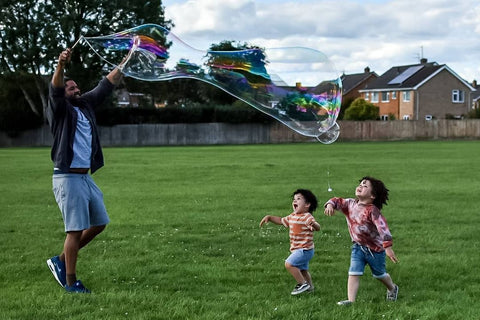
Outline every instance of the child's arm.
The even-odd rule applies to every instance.
[[[277,216],[266,215],[263,219],[262,219],[260,223],[260,227],[269,222],[275,223],[275,224],[279,225],[283,225],[281,221],[282,218]]]
[[[328,216],[333,216],[335,214],[335,210],[333,204],[329,203],[328,202],[325,206],[324,214]]]
[[[386,255],[389,257],[392,262],[397,263],[398,261],[398,260],[392,248],[393,247],[389,247],[385,248]]]
[[[311,231],[320,231],[320,227],[321,227],[319,223],[313,220],[308,226]]]

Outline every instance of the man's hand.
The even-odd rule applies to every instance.
[[[62,52],[59,56],[58,61],[59,67],[60,65],[63,69],[66,65],[66,64],[70,62],[71,58],[71,49],[69,48],[65,49],[67,50],[62,51]]]
[[[71,50],[72,49],[68,48],[66,50],[62,51],[60,55],[59,56],[57,65],[55,69],[54,74],[51,81],[53,87],[56,88],[64,87],[63,79],[64,69],[67,63],[69,63],[71,58]]]

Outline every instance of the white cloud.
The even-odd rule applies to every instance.
[[[165,0],[166,16],[174,22],[175,26],[172,31],[183,40],[199,49],[207,49],[211,44],[226,40],[234,40],[266,47],[299,46],[310,47],[323,52],[333,61],[340,72],[353,73],[362,72],[366,66],[380,74],[393,66],[417,63],[422,49],[425,57],[440,64],[446,64],[466,80],[480,79],[480,2],[476,0],[362,0],[335,1],[331,0],[221,0]]]

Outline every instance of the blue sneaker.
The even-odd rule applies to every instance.
[[[78,293],[90,293],[90,290],[86,289],[80,280],[78,280],[71,286],[66,285],[65,288],[67,292]]]
[[[60,260],[59,256],[55,256],[50,259],[47,260],[47,264],[54,277],[59,284],[63,287],[67,286],[66,285],[66,270],[65,263]]]

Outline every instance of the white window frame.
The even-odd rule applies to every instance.
[[[388,121],[389,117],[388,115],[384,114],[385,115],[381,115],[380,118],[382,121]]]
[[[403,102],[409,102],[411,98],[411,94],[410,91],[402,91],[403,98]]]
[[[389,92],[382,92],[382,102],[388,102],[390,101],[389,96]]]
[[[455,103],[464,103],[465,92],[461,90],[455,89],[457,90],[452,90],[452,102]]]
[[[372,95],[371,100],[371,102],[379,102],[379,96],[378,92],[372,92],[371,95]]]
[[[365,100],[369,100],[369,92],[365,92]]]
[[[410,115],[403,115],[403,120],[410,120]]]
[[[397,98],[397,92],[396,91],[392,91],[392,100],[396,100]]]

